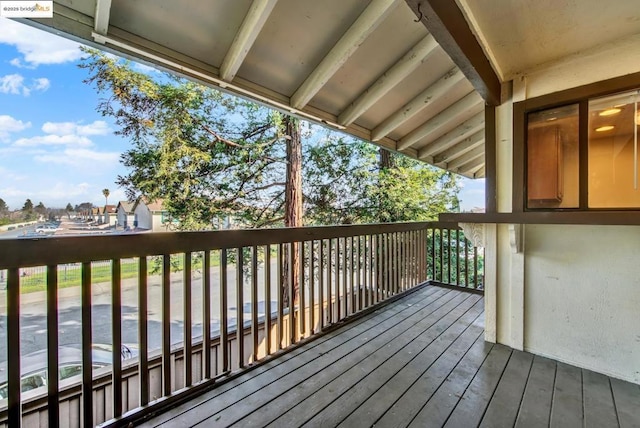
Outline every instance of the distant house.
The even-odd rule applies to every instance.
[[[100,208],[93,208],[89,211],[91,212],[90,219],[91,220],[94,222],[101,223],[101,216],[102,216]]]
[[[118,227],[127,228],[127,227],[131,228],[135,227],[134,224],[134,203],[126,201],[120,201],[117,206],[116,209],[117,225]]]
[[[133,209],[134,213],[134,224],[136,228],[149,230],[152,231],[167,231],[167,222],[170,221],[168,211],[164,209],[162,200],[148,201],[144,198],[140,198],[135,204]]]
[[[102,210],[103,210],[103,220],[104,224],[108,224],[110,226],[115,226],[117,221],[117,209],[116,205],[105,205]]]

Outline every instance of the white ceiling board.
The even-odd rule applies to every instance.
[[[496,64],[494,68],[500,70],[505,80],[510,80],[515,75],[588,49],[636,34],[640,32],[640,5],[637,1],[617,0],[607,1],[595,0],[493,0],[464,0],[460,2],[478,35],[479,41],[486,47],[486,51]]]

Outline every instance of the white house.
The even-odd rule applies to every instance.
[[[133,208],[134,216],[134,226],[139,229],[143,229],[156,232],[159,231],[167,231],[167,222],[169,219],[168,212],[163,207],[163,200],[148,201],[141,197],[135,204]]]
[[[108,224],[110,226],[115,226],[117,221],[117,206],[115,205],[106,205],[102,208],[103,212],[103,222],[104,224]]]
[[[116,208],[117,226],[126,229],[127,227],[132,228],[134,227],[134,214],[133,207],[134,203],[126,201],[119,201],[119,202]]]

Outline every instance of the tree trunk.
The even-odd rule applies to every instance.
[[[299,227],[303,226],[302,187],[302,148],[300,136],[300,124],[299,120],[290,116],[285,117],[286,135],[287,140],[286,149],[287,166],[285,192],[285,214],[284,219],[285,227]],[[293,261],[290,270],[294,293],[293,300],[295,303],[298,299],[300,283],[299,279],[301,270],[301,261],[299,255],[299,244],[295,243],[290,247],[293,253],[292,257],[285,251],[285,261],[284,271],[286,276],[289,271],[289,260]],[[286,302],[288,303],[288,288],[282,292]],[[288,277],[282,284],[289,284]]]

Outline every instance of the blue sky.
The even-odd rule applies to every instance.
[[[0,17],[0,197],[13,209],[20,209],[28,197],[36,204],[41,201],[48,207],[64,207],[69,202],[74,205],[83,202],[91,202],[97,205],[105,204],[101,189],[110,188],[110,203],[124,198],[124,191],[115,185],[116,176],[127,173],[119,161],[119,156],[128,146],[128,142],[112,133],[115,129],[111,120],[100,116],[95,110],[99,98],[94,89],[82,82],[87,73],[76,66],[81,55],[76,42]],[[463,180],[462,209],[484,206],[484,180]]]

